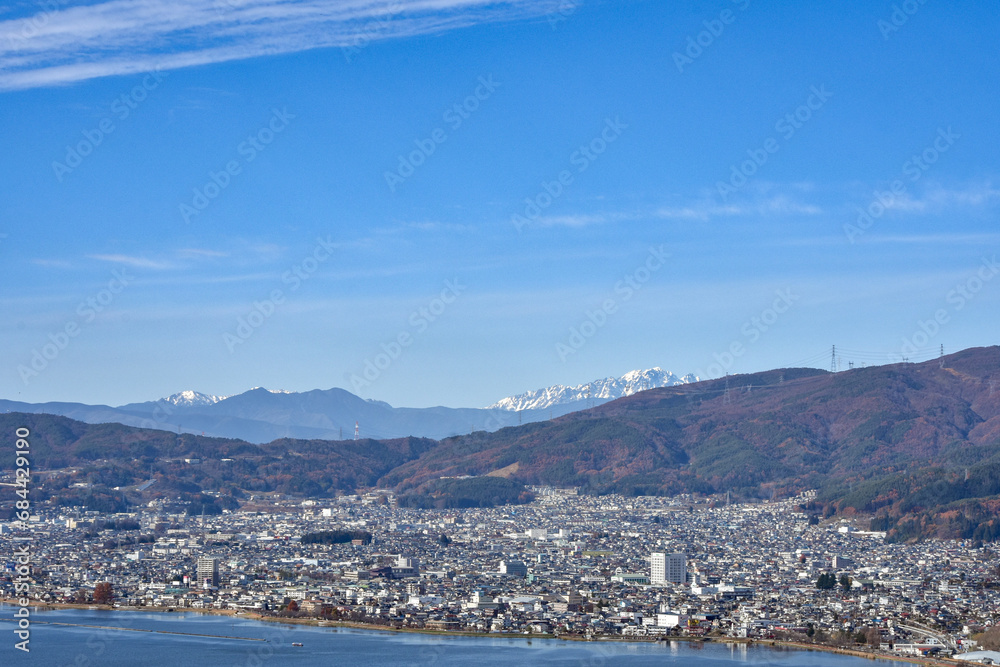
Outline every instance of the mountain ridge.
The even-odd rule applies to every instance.
[[[88,423],[118,423],[129,426],[241,439],[259,445],[281,438],[336,440],[353,436],[356,423],[362,436],[386,439],[414,436],[438,439],[477,430],[495,430],[507,426],[544,420],[611,400],[616,397],[610,389],[589,400],[570,398],[547,403],[542,407],[513,410],[498,407],[478,408],[452,408],[441,406],[426,408],[395,407],[378,399],[364,399],[344,389],[335,388],[295,392],[255,387],[239,394],[223,396],[185,390],[157,400],[113,406],[58,402],[35,404],[0,399],[0,410],[61,415]],[[618,379],[595,380],[591,385],[612,383],[627,378],[625,385],[632,387],[661,380],[648,375],[652,371],[634,371]],[[677,379],[672,373],[666,373],[667,379]]]
[[[815,369],[780,369],[649,390],[551,420],[436,440],[413,438],[361,441],[283,438],[263,445],[105,424],[89,425],[50,415],[0,413],[0,427],[11,429],[27,424],[41,441],[33,446],[37,469],[66,468],[73,472],[52,478],[64,494],[84,493],[67,487],[75,481],[128,488],[154,476],[153,493],[224,491],[234,497],[253,492],[308,493],[320,498],[370,487],[391,488],[406,496],[426,494],[446,478],[505,477],[511,484],[577,487],[583,493],[637,495],[720,494],[746,500],[792,495],[811,488],[820,492],[806,512],[871,515],[893,539],[956,536],[993,540],[1000,536],[1000,347],[971,348],[928,362],[852,369],[836,373]],[[198,467],[177,464],[190,457],[203,461]]]
[[[555,385],[503,398],[486,407],[486,409],[523,410],[546,409],[556,405],[588,403],[600,403],[631,395],[640,391],[667,386],[697,382],[698,378],[691,373],[681,377],[657,367],[651,369],[631,371],[617,378],[609,377],[574,386]]]

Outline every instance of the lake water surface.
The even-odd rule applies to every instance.
[[[439,667],[544,665],[593,667],[671,665],[703,667],[744,664],[808,667],[846,667],[889,663],[827,653],[729,644],[587,642],[493,637],[452,637],[280,624],[193,613],[156,613],[92,610],[55,610],[33,612],[29,655],[15,648],[14,624],[7,620],[0,623],[0,665],[29,664],[52,666],[147,666],[202,665],[244,667],[261,667],[265,665],[400,667],[432,665]],[[127,629],[151,630],[264,639],[255,641],[131,631]],[[0,618],[11,619],[14,607],[2,607]],[[60,623],[100,626],[104,629],[51,624]]]

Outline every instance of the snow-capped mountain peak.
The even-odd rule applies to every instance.
[[[505,398],[489,406],[488,409],[518,410],[537,409],[544,409],[551,406],[589,400],[597,404],[631,395],[640,391],[661,387],[697,382],[698,378],[691,374],[679,377],[658,367],[652,369],[631,371],[618,378],[606,378],[575,386],[556,385]]]
[[[212,405],[226,398],[225,396],[221,396],[209,395],[190,390],[185,390],[160,400],[176,406],[182,406],[186,407],[197,406]]]

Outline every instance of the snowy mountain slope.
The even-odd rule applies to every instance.
[[[595,405],[634,394],[648,389],[697,382],[698,378],[690,374],[681,377],[657,367],[647,370],[637,370],[629,372],[618,378],[606,378],[575,386],[556,385],[505,398],[491,405],[486,409],[503,409],[512,411],[546,409],[553,406],[569,404],[581,404],[584,408],[588,402]]]
[[[228,397],[204,394],[196,391],[186,390],[174,394],[160,400],[163,402],[178,406],[187,407],[213,405]]]
[[[647,389],[696,381],[693,376],[680,377],[655,367],[646,371],[634,371],[619,378],[607,378],[576,387],[556,386],[504,399],[487,408],[397,408],[381,401],[361,398],[343,389],[315,390],[301,393],[255,388],[234,396],[223,397],[187,390],[159,400],[113,407],[66,403],[28,404],[0,399],[0,410],[61,415],[89,423],[115,422],[138,427],[243,439],[257,444],[285,438],[339,440],[354,438],[355,423],[359,424],[360,436],[381,439],[415,436],[439,439],[476,430],[494,431],[503,427],[552,419]]]

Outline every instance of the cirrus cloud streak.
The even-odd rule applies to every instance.
[[[363,0],[126,0],[112,0],[85,5],[58,7],[0,22],[0,92],[68,84],[101,77],[180,68],[323,48],[349,48],[375,41],[443,32],[481,24],[538,17],[556,10],[560,0],[399,0],[392,2]]]

